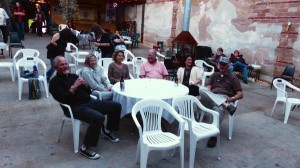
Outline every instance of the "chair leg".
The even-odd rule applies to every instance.
[[[59,134],[57,141],[58,143],[60,140],[60,138],[62,133],[65,120],[66,119],[63,119],[61,124],[61,128]]]
[[[145,148],[143,145],[141,148],[140,155],[141,153],[140,167],[141,168],[146,168],[147,164],[147,162],[149,151],[146,149]]]
[[[228,120],[229,118],[229,137],[228,137],[230,141],[232,138],[233,127],[234,121],[234,114],[233,116],[229,115],[228,118],[229,116]]]
[[[273,86],[273,81],[277,78],[275,77],[274,77],[271,83],[270,88],[271,90]]]
[[[275,101],[275,102],[272,109],[271,115],[272,117],[276,106],[278,102],[279,101]]]
[[[184,168],[184,144],[182,141],[182,145],[180,147],[180,158],[181,168]]]
[[[196,151],[196,146],[197,142],[194,138],[193,139],[191,135],[190,138],[190,150],[189,154],[190,152],[189,157],[189,168],[193,168],[194,166],[195,155]]]
[[[136,163],[138,163],[140,161],[141,157],[140,149],[141,151],[140,144],[140,140],[138,140],[137,148],[136,155]]]
[[[219,152],[220,146],[220,132],[217,137],[217,159],[220,160],[220,156]]]
[[[287,124],[288,119],[291,111],[291,107],[293,105],[289,102],[286,102],[285,110],[284,123],[285,124]]]
[[[19,92],[19,96],[18,94],[19,97],[19,100],[21,100],[22,91],[23,87],[23,82],[19,80],[18,83],[19,90],[18,88]]]
[[[13,66],[9,67],[11,75],[12,80],[14,83],[15,79],[13,70]]]
[[[46,94],[46,97],[49,97],[49,93],[47,83],[47,79],[45,77],[43,81]]]
[[[78,153],[79,145],[79,141],[80,127],[81,121],[79,120],[75,120],[74,118],[73,133],[74,149],[74,153]]]

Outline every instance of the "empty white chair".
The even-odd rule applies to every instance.
[[[67,25],[65,24],[59,24],[58,30],[61,31],[66,28],[67,28]]]
[[[161,100],[147,99],[143,99],[136,103],[133,108],[131,113],[134,121],[138,129],[139,133],[139,138],[137,146],[137,161],[140,160],[140,168],[146,168],[147,163],[148,153],[153,150],[163,150],[163,151],[171,149],[178,147],[180,148],[180,156],[181,168],[185,167],[184,166],[184,121],[169,104]],[[163,111],[168,112],[179,122],[179,132],[178,136],[172,133],[168,132],[163,132],[161,129],[161,125],[162,115]],[[143,126],[142,128],[137,118],[137,113],[140,113],[142,120]],[[163,157],[166,155],[163,153]]]
[[[12,80],[13,81],[15,81],[14,68],[14,64],[10,62],[0,62],[0,68],[9,68]]]
[[[275,78],[277,79],[273,80],[273,84],[277,91],[277,95],[272,111],[271,116],[273,115],[275,108],[278,102],[283,102],[285,105],[283,110],[285,115],[284,118],[284,124],[286,124],[288,120],[291,110],[292,106],[295,105],[300,105],[300,99],[296,98],[289,98],[287,93],[286,91],[286,87],[290,87],[290,88],[299,92],[300,92],[300,88],[297,87],[293,85],[285,80],[281,78]]]
[[[85,59],[85,57],[90,53],[86,51],[79,51],[77,46],[72,43],[67,43],[66,51],[69,53],[67,54],[69,54],[76,58],[76,62],[78,66],[79,63],[84,63]]]
[[[218,112],[208,109],[201,104],[199,100],[195,97],[190,95],[184,95],[186,96],[182,96],[174,98],[172,102],[172,105],[175,110],[179,112],[179,113],[187,122],[185,126],[185,130],[190,132],[190,149],[189,164],[189,168],[193,168],[194,166],[195,155],[196,149],[197,141],[208,138],[213,137],[217,137],[217,150],[218,154],[217,155],[219,160],[219,147],[220,141],[219,120],[219,116]],[[194,109],[195,105],[198,107],[203,111],[205,111],[212,114],[213,118],[213,120],[212,124],[210,124],[199,122],[196,121],[194,116],[195,114]]]
[[[132,65],[133,67],[133,61],[132,61],[135,56],[134,55],[131,51],[126,49],[125,51],[124,49],[124,59],[123,63],[128,65]]]
[[[207,76],[211,76],[214,72],[214,67],[211,65],[210,65],[203,60],[195,60],[195,65],[201,68],[205,68],[204,69],[207,67],[211,68],[211,71],[210,72],[204,71],[202,77],[202,82],[201,86],[204,87],[205,85],[205,81]]]
[[[25,69],[23,70],[28,70],[32,71],[33,67],[33,65],[36,65],[38,68],[39,72],[38,80],[44,83],[45,93],[46,91],[46,97],[48,97],[48,88],[46,76],[46,71],[47,69],[45,63],[40,59],[36,57],[26,57],[17,61],[16,66],[17,73],[18,79],[18,90],[19,100],[21,100],[21,96],[23,87],[23,83],[29,81],[29,79],[21,77],[20,74],[20,67],[22,67]],[[39,69],[40,67],[43,69]],[[40,73],[43,72],[43,74]]]
[[[135,57],[135,59],[134,57],[132,61],[133,63],[133,69],[134,75],[137,77],[135,78],[139,78],[140,68],[140,67],[143,63],[147,61],[148,60],[142,57]]]

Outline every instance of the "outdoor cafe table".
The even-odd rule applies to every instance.
[[[112,88],[113,92],[113,100],[120,103],[122,105],[121,118],[127,114],[131,113],[133,107],[135,103],[142,99],[148,98],[153,99],[160,99],[165,101],[171,105],[173,98],[179,96],[188,94],[188,88],[181,84],[176,85],[173,81],[171,81],[160,79],[133,79],[129,80],[125,80],[125,90],[120,92],[120,82],[116,83]],[[170,123],[174,122],[174,118],[168,114],[169,113],[164,112],[162,117]]]

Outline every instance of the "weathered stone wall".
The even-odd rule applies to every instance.
[[[292,63],[296,65],[295,79],[299,79],[300,62],[300,40],[299,36],[300,12],[300,0],[205,0],[192,0],[192,2],[189,31],[197,41],[199,45],[210,46],[214,52],[218,47],[222,47],[227,55],[228,55],[238,48],[248,63],[254,63],[257,59],[257,63],[262,66],[262,79],[270,81],[273,75],[277,75],[281,73],[286,65]],[[184,8],[184,0],[147,0],[145,13],[144,32],[144,44],[151,46],[159,40],[165,41],[166,46],[171,47],[171,42],[174,37],[182,31],[182,23]],[[137,21],[141,26],[141,17],[136,17]],[[138,11],[141,12],[141,6],[138,6]],[[288,27],[288,22],[292,23]]]

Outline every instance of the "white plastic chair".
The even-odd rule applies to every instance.
[[[194,166],[195,155],[197,143],[199,140],[208,138],[213,137],[217,137],[217,156],[219,160],[219,151],[220,139],[219,120],[219,116],[218,112],[208,109],[201,104],[199,100],[195,97],[190,95],[185,95],[183,96],[177,97],[173,99],[172,103],[172,107],[178,112],[187,123],[185,126],[185,130],[190,132],[190,149],[189,164],[189,168],[193,168]],[[212,114],[213,116],[213,120],[212,124],[209,124],[201,122],[197,122],[195,119],[194,105],[196,105],[203,111],[205,111]]]
[[[132,62],[133,58],[135,58],[134,54],[129,50],[125,49],[127,50],[124,50],[124,59],[123,63],[128,65],[132,65],[133,67],[133,60]],[[129,58],[131,61],[128,61]]]
[[[202,78],[202,82],[201,87],[204,87],[205,85],[205,81],[207,76],[211,76],[214,72],[215,71],[213,66],[211,65],[210,65],[203,60],[195,60],[195,65],[201,68],[204,68],[205,70],[205,66],[211,68],[211,71],[210,72],[204,71],[206,72],[203,72]]]
[[[136,157],[137,161],[140,160],[140,168],[146,168],[147,163],[148,153],[152,150],[163,150],[163,151],[175,148],[180,146],[180,156],[181,168],[185,167],[184,166],[184,124],[185,122],[176,112],[169,104],[161,100],[149,99],[143,99],[135,104],[132,110],[132,117],[138,129],[139,133],[139,138],[137,146],[137,153]],[[179,134],[178,136],[172,133],[168,132],[162,132],[161,128],[161,124],[162,116],[163,111],[169,112],[179,123]],[[143,128],[137,119],[137,114],[140,113],[142,118]],[[165,157],[166,152],[163,152],[163,157]]]
[[[62,133],[65,120],[71,120],[72,124],[73,136],[73,143],[74,153],[78,153],[79,145],[79,141],[80,129],[81,121],[77,119],[74,118],[73,113],[71,108],[68,104],[64,104],[57,101],[61,106],[63,110],[64,109],[68,110],[68,113],[70,117],[64,116],[62,120],[61,127],[57,141],[58,142],[60,142],[60,138]],[[91,98],[95,100],[96,99],[98,98],[94,97],[96,96],[90,95]],[[55,98],[54,100],[56,101]]]
[[[135,78],[139,78],[140,68],[140,67],[143,63],[147,61],[148,60],[142,57],[135,57],[135,59],[134,57],[132,61],[133,63],[133,69],[134,75],[137,77]]]
[[[0,68],[9,68],[12,80],[13,81],[15,81],[14,68],[14,64],[11,62],[0,62]]]
[[[59,24],[58,30],[61,31],[66,28],[67,28],[67,25],[65,24]]]
[[[67,43],[66,51],[71,55],[76,58],[76,64],[78,65],[80,63],[84,63],[85,61],[85,57],[90,53],[86,51],[79,51],[77,46],[72,43]],[[73,52],[74,51],[76,52]]]
[[[236,112],[235,111],[234,115],[230,116],[232,115],[228,115],[228,131],[229,131],[228,135],[228,139],[231,140],[232,138],[233,128],[235,116]],[[201,113],[200,120],[198,121],[202,121],[205,114],[205,111],[204,111],[202,112]],[[236,100],[233,105],[235,108],[236,106],[237,108],[238,100]]]
[[[277,91],[277,95],[272,111],[271,116],[273,115],[275,108],[278,102],[283,102],[285,105],[283,110],[285,114],[284,119],[284,124],[286,124],[288,120],[291,111],[291,107],[294,105],[300,105],[300,99],[296,98],[289,98],[287,93],[286,91],[286,87],[290,87],[290,88],[299,92],[300,92],[300,88],[297,87],[293,85],[285,80],[281,78],[276,78],[273,82],[273,84]]]
[[[15,65],[16,67],[16,63],[20,58],[31,57],[39,57],[40,53],[38,50],[34,49],[20,49],[14,54],[13,58],[13,62],[14,68],[13,67],[14,79],[15,81],[15,71],[16,69]]]
[[[46,97],[48,97],[49,96],[48,91],[48,87],[47,83],[46,74],[47,69],[45,63],[40,59],[36,57],[26,57],[17,61],[16,66],[17,73],[18,79],[18,90],[19,100],[21,100],[21,96],[23,87],[23,83],[29,81],[29,79],[23,78],[20,75],[20,67],[23,67],[25,71],[26,70],[30,70],[31,71],[33,67],[33,65],[36,65],[38,67],[39,75],[38,79],[39,81],[44,83],[44,87],[46,92]],[[39,64],[41,68],[42,66],[42,69],[39,69]],[[41,75],[41,72],[43,72],[43,75]]]
[[[108,69],[109,65],[113,62],[112,58],[101,58],[100,60],[99,58],[98,65],[102,68],[104,76],[108,78]]]

